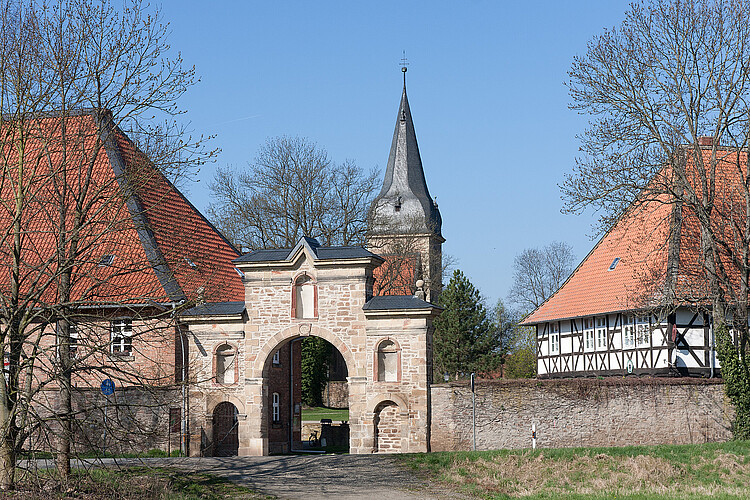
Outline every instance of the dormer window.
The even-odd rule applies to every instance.
[[[620,260],[619,256],[618,258],[617,256],[612,262],[608,269],[609,271],[613,271],[616,267]]]
[[[115,256],[114,254],[108,254],[103,256],[102,256],[98,264],[99,267],[106,267],[111,266],[114,260]]]
[[[303,274],[296,279],[294,283],[292,295],[292,317],[302,319],[311,319],[317,317],[317,288],[310,276]]]
[[[402,199],[399,195],[396,200],[394,206],[394,208],[396,212],[400,212],[402,205]]]

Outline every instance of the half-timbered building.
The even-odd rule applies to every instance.
[[[559,289],[525,319],[523,325],[535,326],[537,334],[537,373],[539,377],[603,376],[620,375],[695,376],[712,377],[719,374],[706,273],[700,261],[701,237],[696,215],[666,194],[635,202],[603,236]],[[719,158],[716,177],[718,189],[732,196],[734,182],[738,181],[736,165],[745,163],[745,156],[727,148],[714,147],[705,137],[700,146],[705,159],[713,154]]]

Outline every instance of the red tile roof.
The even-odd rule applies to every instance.
[[[647,308],[663,302],[668,286],[673,290],[680,303],[706,303],[707,291],[705,275],[699,254],[700,230],[695,214],[684,207],[678,212],[672,198],[665,194],[651,200],[631,206],[600,240],[561,287],[522,322],[527,325],[577,317]],[[725,211],[736,210],[738,199],[737,183],[740,179],[737,169],[737,154],[730,151],[724,151],[725,156],[717,168],[717,198],[721,201],[715,209]],[[678,238],[676,275],[672,286],[667,279],[670,238]],[[723,228],[726,218],[717,218],[715,231],[724,233],[729,241],[733,241],[728,228]],[[691,170],[690,185],[700,185],[696,168]],[[738,276],[726,258],[725,262],[729,275]],[[710,148],[704,148],[703,154],[707,161],[711,153]],[[668,172],[663,171],[660,179],[668,178]],[[741,157],[741,163],[745,165],[745,158]],[[620,260],[614,265],[615,258]]]
[[[103,148],[98,138],[102,137],[93,114],[82,114],[78,116],[50,117],[37,121],[35,133],[25,144],[22,176],[28,187],[28,200],[21,222],[23,230],[23,289],[28,295],[42,290],[40,300],[49,303],[57,301],[55,285],[55,250],[62,240],[59,229],[61,197],[65,188],[68,230],[73,227],[75,199],[85,207],[85,224],[81,225],[78,257],[73,263],[74,299],[85,303],[142,303],[148,300],[160,302],[195,298],[199,287],[205,288],[205,299],[215,301],[244,300],[244,288],[231,260],[240,255],[120,130],[114,130]],[[0,173],[0,223],[5,230],[0,239],[0,254],[10,266],[10,244],[14,189],[19,173],[13,166],[20,164],[18,142],[8,139],[14,124],[6,122],[4,148],[0,148],[3,162],[11,167]],[[114,255],[111,265],[99,266],[105,255]],[[7,295],[9,281],[0,282],[0,286]],[[47,285],[39,285],[44,279],[53,281]],[[1,279],[7,279],[8,273],[3,273]]]
[[[374,270],[375,282],[373,288],[374,295],[379,296],[404,295],[411,295],[414,293],[419,260],[419,255],[381,255],[385,262]]]

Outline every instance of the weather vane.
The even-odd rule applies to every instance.
[[[404,88],[406,84],[406,78],[407,66],[409,65],[404,49],[403,53],[403,57],[401,59],[401,63],[400,63],[402,74],[403,72],[404,84]]]

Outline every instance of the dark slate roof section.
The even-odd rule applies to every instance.
[[[245,311],[245,302],[240,301],[238,302],[227,302],[207,303],[196,305],[196,306],[181,313],[182,316],[217,316],[240,315]]]
[[[264,249],[262,250],[257,250],[247,254],[245,254],[238,258],[233,260],[234,263],[251,262],[281,261],[286,259],[291,249]]]
[[[284,261],[290,258],[303,246],[307,247],[316,259],[329,260],[340,260],[375,257],[380,259],[380,257],[362,247],[356,246],[345,246],[323,247],[315,239],[303,237],[298,245],[291,249],[274,249],[258,250],[242,256],[234,260],[235,263],[252,262],[265,262]]]
[[[403,90],[382,189],[372,205],[383,215],[395,220],[400,227],[386,228],[384,232],[413,231],[414,220],[425,223],[421,230],[441,235],[442,220],[437,205],[430,196],[427,186],[407,97],[405,82]],[[394,205],[398,205],[398,213],[394,212]]]
[[[389,296],[376,296],[372,298],[364,304],[363,309],[372,311],[377,310],[396,310],[432,308],[441,310],[444,309],[431,303],[425,301],[414,296],[405,296],[391,295]]]
[[[317,249],[317,257],[320,259],[354,259],[352,258],[380,257],[362,247],[354,246],[340,246],[336,247],[321,247]]]

